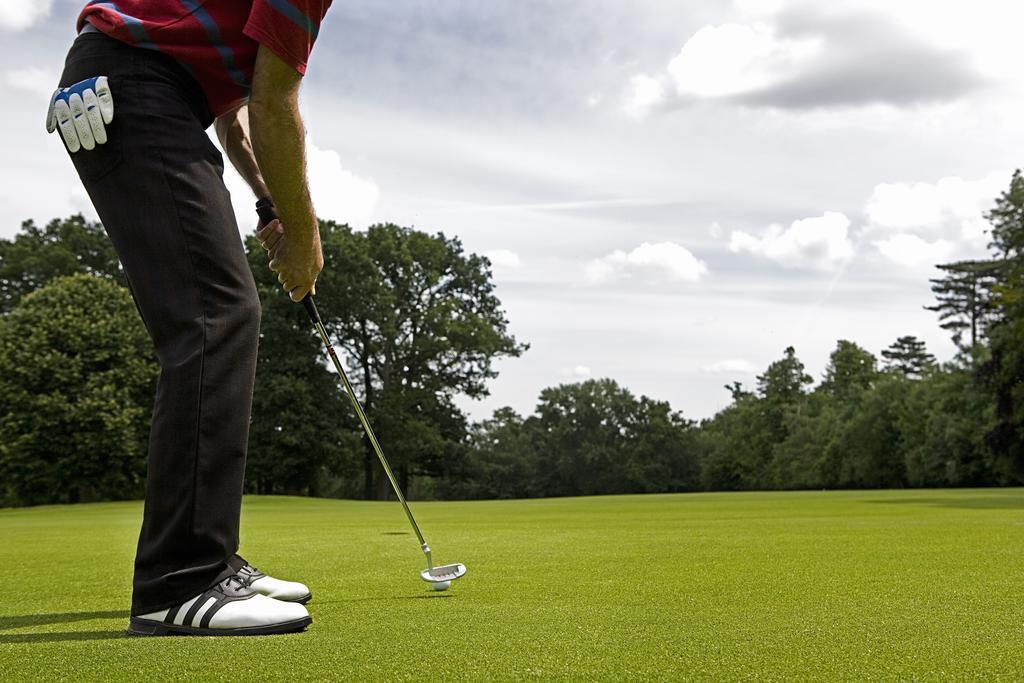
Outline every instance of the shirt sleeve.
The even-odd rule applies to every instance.
[[[250,14],[244,29],[244,34],[267,47],[299,73],[304,75],[308,59],[317,36],[321,22],[333,0],[254,0]]]

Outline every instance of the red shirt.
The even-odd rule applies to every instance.
[[[86,5],[78,17],[78,31],[87,21],[102,32],[118,40],[143,48],[160,50],[184,64],[203,88],[213,114],[219,116],[241,105],[248,98],[259,44],[263,44],[301,74],[305,74],[306,64],[322,20],[332,0],[126,0],[106,1],[94,0]]]

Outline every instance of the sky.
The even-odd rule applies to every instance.
[[[522,357],[497,361],[489,398],[459,403],[476,420],[505,405],[529,415],[544,387],[610,376],[637,394],[667,401],[690,419],[708,418],[730,402],[725,385],[738,381],[748,385],[791,344],[817,380],[839,338],[854,341],[877,355],[900,335],[917,335],[943,361],[956,351],[928,306],[934,264],[986,254],[985,213],[1024,156],[1024,42],[1018,38],[1024,7],[1000,0],[812,2],[784,0],[724,0],[696,3],[671,0],[334,0],[311,57],[301,96],[313,199],[318,214],[358,228],[385,221],[460,238],[467,251],[488,255],[513,335],[532,346]],[[0,0],[0,79],[8,96],[0,115],[4,135],[0,199],[9,210],[0,237],[14,235],[23,219],[47,220],[79,211],[96,217],[57,138],[45,134],[45,110],[69,46],[81,0]],[[253,229],[252,197],[236,175],[226,176],[243,233]]]

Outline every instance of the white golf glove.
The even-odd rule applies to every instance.
[[[97,144],[107,143],[107,134],[105,126],[112,121],[114,110],[113,100],[106,75],[87,79],[66,88],[56,90],[52,96],[47,115],[47,131],[51,133],[58,128],[70,152],[75,153],[80,149],[93,150]]]

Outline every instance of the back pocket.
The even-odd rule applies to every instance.
[[[122,132],[124,128],[124,113],[123,108],[119,111],[119,102],[128,102],[124,92],[127,82],[123,79],[108,76],[108,80],[114,105],[113,118],[105,127],[108,140],[103,144],[97,144],[92,150],[80,149],[70,155],[80,179],[93,181],[98,180],[112,172],[123,160],[123,149]]]

